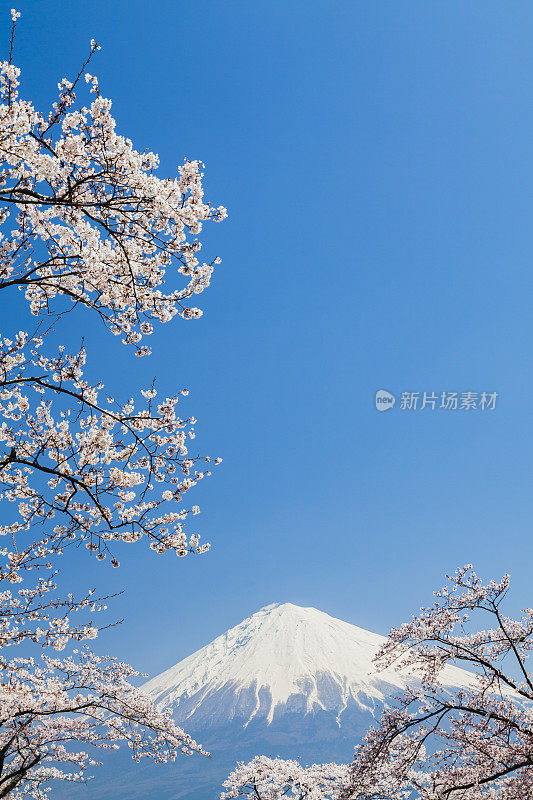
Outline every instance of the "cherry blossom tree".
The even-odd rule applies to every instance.
[[[131,679],[139,675],[133,668],[114,657],[95,655],[87,642],[95,639],[103,626],[94,621],[96,616],[106,610],[105,598],[97,598],[94,590],[80,596],[59,594],[53,564],[59,554],[56,537],[43,537],[22,548],[0,549],[0,797],[46,799],[54,781],[82,781],[87,769],[99,763],[90,755],[91,751],[115,749],[124,742],[131,749],[133,760],[148,758],[159,764],[174,759],[178,754],[207,753],[165,713],[157,712],[149,698],[131,684]],[[24,646],[23,655],[8,656],[8,648]],[[72,620],[76,613],[86,616],[79,623]],[[58,653],[66,650],[67,656],[59,658]]]
[[[99,630],[92,620],[73,625],[69,615],[80,612],[95,615],[106,609],[92,591],[80,599],[70,595],[61,599],[54,596],[56,586],[53,574],[13,591],[9,586],[9,574],[1,572],[0,580],[0,797],[45,799],[54,781],[82,781],[87,768],[99,763],[86,751],[111,750],[126,742],[134,759],[148,758],[157,763],[175,759],[178,753],[207,753],[165,714],[157,712],[148,698],[132,685],[129,679],[139,673],[115,658],[96,656],[86,642],[95,638]],[[6,648],[31,643],[38,655],[7,658]],[[29,556],[19,570],[28,572],[39,567],[43,554],[40,546],[33,559]],[[56,654],[73,643],[81,643],[63,659]]]
[[[221,800],[243,797],[252,800],[281,800],[286,797],[302,800],[332,800],[338,796],[347,779],[347,765],[325,764],[302,767],[297,761],[259,756],[248,763],[240,762],[223,784],[225,790],[221,795]]]
[[[184,493],[210,473],[209,468],[194,468],[200,458],[188,454],[187,442],[194,438],[194,417],[179,418],[176,406],[185,389],[156,403],[154,385],[141,391],[141,402],[126,397],[121,403],[104,394],[102,382],[84,380],[85,348],[69,352],[63,345],[50,354],[47,342],[52,323],[76,308],[87,308],[126,344],[133,344],[139,357],[151,351],[140,340],[153,331],[154,321],[166,322],[178,314],[189,320],[202,313],[186,301],[208,287],[216,258],[205,264],[198,260],[203,222],[224,219],[226,210],[204,202],[200,162],[186,160],[175,179],[157,177],[158,156],[134,149],[131,141],[117,134],[110,101],[100,96],[97,79],[84,71],[99,45],[92,41],[87,60],[73,81],[62,80],[58,100],[44,116],[18,94],[20,71],[13,63],[13,46],[18,12],[14,11],[9,58],[0,63],[0,247],[0,290],[24,290],[31,313],[39,318],[34,332],[3,333],[0,348],[0,499],[17,505],[18,515],[5,513],[0,533],[14,535],[56,518],[52,528],[45,528],[46,547],[54,537],[58,553],[74,538],[104,559],[113,541],[133,542],[144,537],[159,554],[171,549],[179,555],[207,550],[195,533],[184,533],[184,519],[200,509],[180,507]],[[89,105],[75,107],[77,91],[86,81],[94,98]]]
[[[12,62],[17,12],[13,10],[9,57],[0,66],[0,289],[5,303],[13,291],[22,291],[35,321],[22,330],[0,334],[0,531],[5,543],[0,549],[0,797],[44,799],[54,780],[81,781],[88,767],[97,763],[87,751],[114,748],[125,741],[136,760],[172,761],[179,753],[205,752],[167,714],[160,714],[130,681],[139,673],[115,658],[95,655],[88,644],[102,628],[93,618],[106,608],[93,592],[62,596],[57,587],[57,561],[68,547],[83,545],[99,560],[119,566],[113,547],[143,539],[158,553],[202,553],[208,549],[196,533],[184,530],[185,520],[199,512],[198,506],[183,507],[183,495],[209,474],[210,458],[189,454],[196,419],[178,415],[177,405],[188,393],[185,388],[158,400],[155,385],[131,388],[133,396],[116,401],[99,380],[86,380],[86,347],[53,344],[66,314],[83,309],[142,357],[151,351],[141,340],[153,332],[154,324],[178,317],[196,320],[202,312],[188,302],[208,287],[217,258],[201,264],[199,235],[206,220],[222,220],[227,212],[204,201],[201,162],[186,160],[172,179],[157,177],[158,159],[152,152],[136,152],[131,141],[117,133],[110,102],[100,95],[97,79],[85,70],[99,47],[93,40],[88,57],[74,80],[61,80],[58,101],[43,115],[19,95],[20,70]],[[84,89],[94,96],[89,103],[77,106],[76,93]],[[14,645],[23,649],[11,659],[6,654]]]
[[[53,546],[59,554],[71,543],[81,542],[102,561],[109,552],[114,567],[119,563],[110,548],[119,541],[131,543],[145,537],[158,554],[171,550],[182,556],[189,552],[204,553],[209,545],[201,545],[197,534],[187,535],[183,528],[186,517],[200,512],[197,505],[188,510],[180,504],[186,492],[211,473],[206,463],[210,458],[190,457],[187,443],[194,438],[194,417],[183,419],[176,413],[178,401],[185,391],[157,402],[154,386],[140,392],[142,407],[137,409],[132,398],[121,404],[108,395],[101,401],[102,385],[91,386],[83,378],[85,349],[70,355],[61,346],[53,358],[42,353],[44,337],[40,335],[30,337],[23,330],[11,338],[0,339],[0,449],[0,484],[2,505],[14,506],[14,514],[5,512],[0,534],[19,537],[11,562],[15,574],[17,558],[24,560],[26,554],[19,535],[38,527],[46,547]],[[205,467],[196,468],[200,459]]]
[[[53,312],[53,302],[58,296],[69,303],[60,305],[57,314],[81,305],[94,311],[111,331],[136,346],[139,356],[149,351],[137,343],[153,331],[153,321],[166,322],[177,314],[189,319],[200,316],[200,310],[185,303],[208,286],[216,259],[202,264],[197,257],[201,245],[197,238],[206,220],[223,220],[227,211],[222,207],[215,208],[204,201],[200,162],[187,160],[179,169],[179,178],[168,179],[157,178],[158,157],[153,152],[136,152],[130,140],[119,135],[111,111],[111,101],[100,96],[97,79],[84,70],[99,46],[92,40],[89,56],[74,81],[63,79],[59,85],[59,98],[47,115],[40,114],[29,101],[19,98],[20,70],[12,63],[15,26],[19,13],[12,11],[13,25],[9,58],[0,63],[0,148],[0,215],[4,226],[13,218],[10,231],[2,234],[0,253],[0,290],[23,287],[33,315]],[[77,90],[84,79],[95,96],[90,105],[75,107]],[[182,275],[186,284],[179,289],[175,277]]]
[[[525,609],[518,620],[507,617],[502,607],[509,588],[509,576],[484,584],[469,565],[449,577],[450,583],[435,593],[436,600],[433,606],[391,632],[376,660],[379,666],[409,667],[420,680],[420,686],[406,692],[397,708],[385,712],[376,728],[371,729],[362,745],[357,748],[343,798],[385,798],[392,800],[407,797],[418,797],[427,800],[522,800],[533,799],[533,678],[527,667],[527,659],[533,647],[533,609]],[[443,667],[449,664],[464,667],[474,674],[465,687],[455,691],[444,687],[440,679]]]

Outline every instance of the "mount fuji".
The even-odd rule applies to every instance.
[[[305,608],[286,603],[267,606],[217,638],[208,645],[146,683],[142,688],[153,700],[158,709],[171,711],[175,719],[186,728],[205,729],[236,723],[245,730],[250,727],[266,729],[282,721],[284,717],[329,716],[340,730],[349,714],[373,715],[384,707],[392,697],[413,683],[413,675],[390,668],[378,672],[372,660],[386,638],[335,618],[314,608]],[[448,667],[442,676],[445,684],[451,687],[464,686],[469,674],[457,668]]]
[[[356,744],[385,707],[390,706],[401,691],[417,682],[410,672],[388,669],[378,672],[372,660],[386,638],[316,610],[285,603],[267,606],[215,639],[209,644],[147,682],[141,688],[154,702],[158,709],[169,711],[177,722],[211,753],[211,761],[198,755],[178,758],[174,764],[137,766],[125,755],[116,754],[81,794],[70,792],[69,800],[95,800],[104,796],[109,800],[215,800],[220,795],[221,785],[238,760],[246,761],[259,754],[299,759],[304,763],[326,761],[349,762]],[[442,674],[443,683],[451,688],[469,686],[472,675],[460,669],[448,666]]]

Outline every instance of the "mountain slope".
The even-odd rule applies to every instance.
[[[390,668],[378,673],[372,660],[385,638],[311,608],[304,608],[287,603],[267,606],[214,640],[208,645],[146,683],[143,688],[160,709],[171,710],[176,719],[188,728],[194,723],[194,728],[238,722],[245,728],[253,721],[271,725],[275,719],[287,714],[302,716],[322,711],[334,714],[339,726],[347,710],[371,713],[387,704],[387,700],[413,682],[413,676]],[[469,674],[451,666],[443,674],[444,682],[451,686],[467,685]]]
[[[303,608],[287,603],[265,607],[190,656],[146,683],[143,688],[160,709],[169,710],[180,724],[210,751],[211,759],[195,756],[178,758],[174,764],[133,764],[127,751],[104,756],[105,765],[87,787],[70,785],[67,793],[58,791],[58,800],[172,800],[215,800],[220,794],[222,782],[238,760],[247,761],[257,754],[299,759],[304,763],[327,761],[347,762],[352,758],[353,748],[384,707],[391,704],[395,695],[416,681],[411,674],[388,669],[378,674],[372,660],[385,638],[332,617],[313,608]],[[449,667],[443,674],[444,682],[451,687],[468,685],[471,675],[459,669]]]

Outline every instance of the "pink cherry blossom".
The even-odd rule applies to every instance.
[[[119,541],[129,543],[145,539],[158,554],[172,550],[182,557],[190,552],[205,553],[210,545],[201,543],[198,533],[186,533],[186,517],[200,513],[197,504],[189,510],[182,504],[185,494],[212,473],[197,467],[201,457],[189,455],[191,420],[177,415],[180,392],[171,397],[157,398],[155,387],[141,393],[140,407],[130,398],[125,403],[103,402],[103,384],[91,385],[84,380],[85,349],[70,355],[62,346],[53,358],[42,353],[45,337],[19,332],[12,338],[0,339],[0,497],[17,513],[5,513],[0,535],[18,535],[46,522],[48,526],[43,542],[58,553],[72,541],[84,541],[91,552],[107,554]],[[14,573],[23,549],[10,557]]]
[[[510,619],[502,608],[509,588],[509,576],[484,584],[468,564],[450,577],[450,583],[435,593],[436,601],[432,606],[391,632],[377,659],[380,666],[408,665],[419,678],[419,687],[406,692],[399,700],[397,707],[384,713],[378,726],[370,730],[361,746],[357,747],[343,798],[391,798],[417,797],[423,800],[530,800],[533,796],[533,677],[527,669],[527,659],[533,647],[533,609],[525,609],[520,619]],[[472,673],[470,685],[456,691],[442,684],[440,676],[444,665],[462,666]]]
[[[76,95],[85,85],[79,80],[98,46],[93,40],[88,58],[74,81],[63,79],[59,85],[59,98],[47,115],[36,110],[30,102],[19,97],[20,70],[10,60],[0,62],[0,220],[5,229],[0,238],[0,290],[23,286],[33,315],[59,313],[79,305],[92,309],[112,332],[135,346],[139,356],[150,352],[140,339],[153,332],[153,322],[167,322],[177,314],[186,319],[197,319],[202,313],[199,308],[188,305],[188,300],[206,290],[219,257],[201,263],[199,237],[205,222],[224,220],[227,209],[210,205],[204,198],[202,163],[186,158],[174,179],[157,177],[158,157],[150,151],[138,152],[130,140],[117,133],[110,101],[100,95],[97,79],[88,73],[84,77],[94,97],[89,104],[75,107]]]
[[[274,759],[263,756],[258,756],[248,763],[239,763],[223,784],[225,790],[220,796],[222,800],[243,797],[252,800],[282,800],[282,798],[293,798],[297,800],[332,800],[338,796],[346,781],[348,769],[346,765],[325,764],[302,767],[297,761],[291,760]]]
[[[90,55],[73,81],[61,80],[58,100],[45,116],[19,96],[20,70],[12,63],[17,13],[13,9],[9,58],[0,64],[0,290],[24,290],[31,314],[39,318],[33,331],[3,332],[0,336],[0,499],[2,507],[0,561],[0,798],[45,800],[54,781],[80,781],[96,763],[94,753],[127,744],[134,759],[148,758],[157,763],[174,760],[179,753],[207,753],[129,681],[139,673],[114,657],[96,655],[89,646],[101,629],[98,619],[110,598],[98,598],[94,590],[61,596],[57,587],[58,563],[66,548],[80,546],[98,560],[118,568],[117,547],[144,539],[156,553],[203,553],[210,547],[186,523],[200,508],[184,506],[184,494],[212,473],[202,465],[212,460],[189,452],[197,419],[178,414],[178,404],[189,392],[179,388],[170,396],[158,397],[156,386],[133,388],[132,396],[117,400],[105,392],[104,383],[85,380],[86,348],[49,347],[52,324],[58,329],[64,314],[78,308],[90,311],[142,357],[150,351],[140,340],[153,332],[153,325],[178,315],[192,320],[202,313],[187,301],[208,287],[216,259],[200,264],[198,238],[206,221],[224,219],[225,211],[204,201],[201,163],[186,159],[175,178],[158,178],[156,154],[136,151],[131,141],[117,133],[110,102],[101,96],[97,79],[84,71],[99,45],[91,40]],[[82,87],[93,99],[76,108],[76,92]],[[7,649],[23,646],[23,656]]]

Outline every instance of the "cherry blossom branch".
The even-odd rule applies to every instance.
[[[16,229],[2,236],[0,252],[0,290],[23,285],[33,314],[54,314],[51,303],[58,295],[96,311],[106,326],[135,346],[140,356],[150,351],[138,344],[143,335],[151,334],[153,319],[166,322],[178,313],[185,318],[198,318],[201,310],[188,307],[182,302],[207,288],[217,258],[201,265],[195,254],[202,248],[196,237],[207,220],[223,220],[227,210],[204,203],[200,162],[185,160],[176,179],[157,178],[158,157],[151,152],[136,152],[129,140],[116,134],[110,101],[100,96],[97,79],[87,73],[84,77],[96,96],[91,104],[72,111],[80,78],[99,45],[92,41],[89,56],[73,82],[62,80],[59,99],[46,119],[30,103],[18,99],[19,70],[9,62],[0,62],[0,98],[9,98],[0,119],[0,222],[8,223],[12,211],[17,210]],[[168,282],[174,283],[174,276],[166,274],[173,263],[189,283],[181,289],[175,287],[165,293],[160,290]]]
[[[155,385],[143,392],[148,407],[136,411],[132,400],[120,406],[110,397],[106,406],[98,400],[103,384],[90,386],[83,378],[85,349],[69,356],[62,347],[52,359],[41,353],[43,337],[20,332],[14,339],[0,339],[0,408],[4,421],[0,430],[0,499],[18,504],[19,521],[13,520],[0,527],[0,533],[14,535],[60,515],[65,519],[54,527],[58,551],[71,538],[82,542],[101,559],[110,551],[110,543],[120,541],[132,542],[146,536],[155,550],[161,553],[171,549],[180,555],[205,552],[209,546],[200,544],[197,534],[187,537],[184,532],[184,522],[188,515],[199,513],[199,507],[175,509],[187,491],[212,473],[193,469],[200,459],[189,455],[186,441],[194,438],[194,418],[182,419],[176,413],[177,403],[186,390],[155,405]],[[40,474],[48,479],[49,493],[35,477]],[[112,564],[119,563],[112,554]],[[54,539],[49,534],[47,544]]]
[[[342,798],[367,798],[371,792],[395,800],[415,791],[421,800],[529,800],[533,795],[533,699],[530,674],[526,668],[526,660],[533,647],[533,609],[525,609],[520,620],[512,620],[502,615],[501,605],[509,590],[509,575],[484,585],[468,564],[449,577],[450,585],[434,593],[437,599],[433,606],[391,632],[376,659],[380,667],[395,665],[409,668],[420,681],[419,687],[405,692],[397,708],[384,713],[378,726],[371,729],[357,750]],[[443,682],[443,667],[457,662],[469,664],[475,670],[469,676],[465,673],[465,686],[455,689]],[[495,626],[487,630],[472,630],[472,618],[480,613],[495,620]],[[525,680],[521,684],[509,673],[507,662],[511,656]]]

